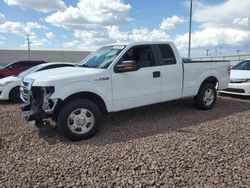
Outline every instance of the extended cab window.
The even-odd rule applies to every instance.
[[[152,50],[150,45],[139,45],[141,46],[136,46],[129,49],[123,56],[119,62],[120,63],[123,61],[128,61],[132,60],[135,61],[136,67],[138,69],[145,67],[155,66],[155,63]]]
[[[159,44],[158,47],[159,45],[159,49],[162,57],[161,64],[163,65],[167,65],[176,64],[176,59],[173,51],[170,45],[166,44]]]

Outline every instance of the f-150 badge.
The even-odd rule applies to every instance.
[[[109,77],[103,77],[99,78],[94,80],[95,81],[102,81],[109,80]]]

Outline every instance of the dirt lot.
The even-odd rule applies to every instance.
[[[228,97],[219,97],[216,107],[209,111],[199,111],[194,108],[190,99],[155,105],[114,114],[110,116],[98,135],[90,140],[73,143],[61,137],[57,129],[49,125],[39,129],[33,126],[28,126],[24,119],[24,115],[20,110],[19,105],[11,105],[7,103],[0,103],[0,187],[14,187],[18,186],[25,187],[72,186],[113,187],[124,185],[124,187],[142,187],[149,186],[155,187],[250,187],[250,99],[240,99]]]

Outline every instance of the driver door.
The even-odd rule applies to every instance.
[[[152,104],[157,103],[161,101],[161,81],[160,68],[157,64],[154,53],[153,54],[153,49],[151,45],[140,45],[131,48],[126,52],[117,64],[122,63],[122,61],[127,61],[131,60],[135,61],[136,68],[134,71],[126,72],[118,72],[112,71],[113,98],[114,104],[114,111],[118,111],[132,108]]]

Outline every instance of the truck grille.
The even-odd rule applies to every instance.
[[[25,80],[23,80],[23,81],[20,88],[20,96],[23,102],[25,103],[29,103],[30,101],[31,92],[31,88],[33,81]]]

